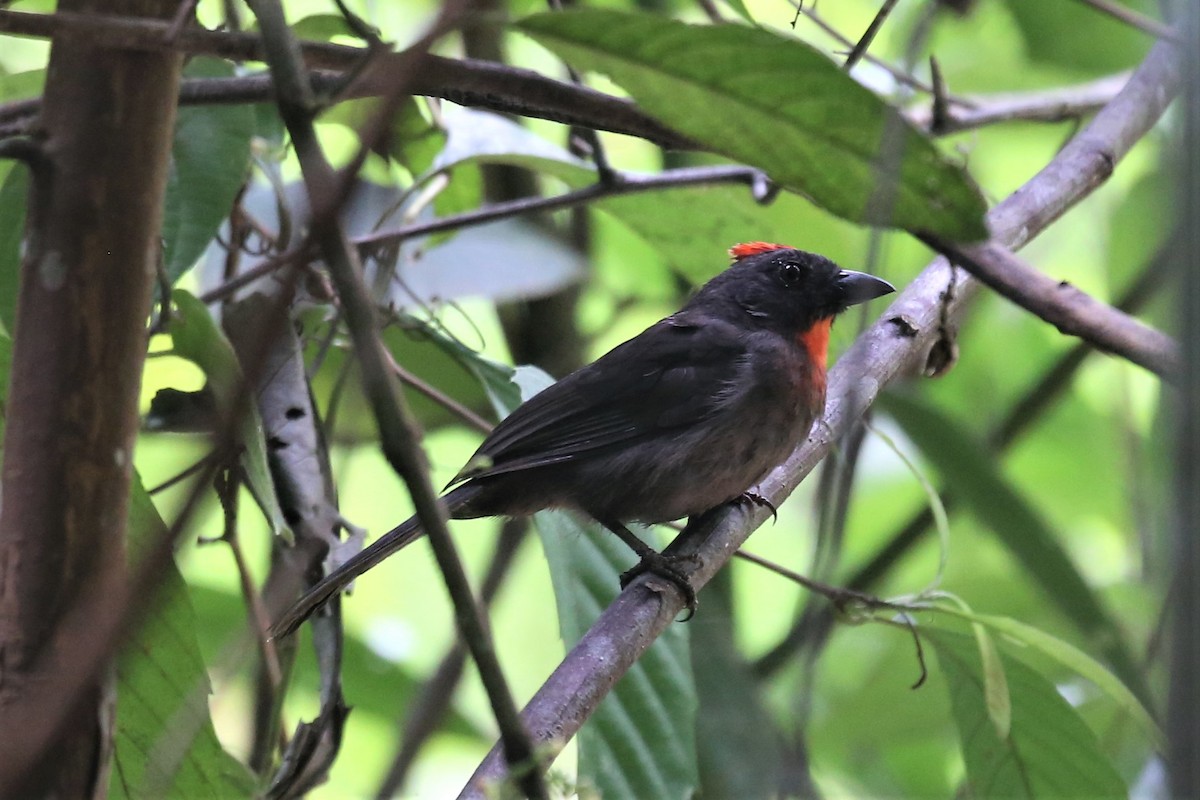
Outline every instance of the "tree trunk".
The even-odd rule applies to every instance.
[[[0,730],[5,731],[5,773],[19,768],[22,795],[81,797],[104,795],[109,732],[105,724],[105,676],[71,673],[79,665],[65,655],[111,608],[126,575],[124,539],[148,312],[156,274],[163,195],[168,171],[181,59],[174,53],[111,49],[91,44],[86,36],[62,36],[53,41],[42,114],[35,139],[45,157],[34,165],[17,315],[5,438],[0,523]],[[48,687],[83,691],[47,749],[11,760],[14,734],[29,725],[37,709],[30,699]],[[59,11],[171,17],[177,5],[167,0],[62,0]]]

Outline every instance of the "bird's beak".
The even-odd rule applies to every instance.
[[[838,285],[841,289],[843,302],[847,307],[868,301],[895,291],[894,286],[887,281],[866,273],[847,270],[841,270],[838,279]]]

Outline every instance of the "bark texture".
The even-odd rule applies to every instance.
[[[142,365],[146,349],[146,319],[156,275],[163,194],[167,178],[181,62],[177,54],[115,49],[94,44],[86,36],[61,34],[53,42],[41,119],[35,137],[44,157],[33,169],[25,257],[22,266],[4,447],[0,525],[0,730],[17,731],[34,708],[30,702],[44,686],[60,685],[73,666],[64,656],[70,642],[96,629],[125,574],[125,530]],[[51,749],[52,759],[24,754],[22,790],[30,796],[86,797],[104,794],[107,743],[105,679],[101,676],[79,676],[90,685]],[[62,0],[59,10],[171,18],[177,6],[167,0]]]

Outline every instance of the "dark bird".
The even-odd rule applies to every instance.
[[[453,481],[443,499],[452,519],[527,515],[548,508],[572,509],[590,516],[625,541],[642,560],[639,567],[671,576],[693,602],[690,586],[661,555],[640,540],[624,525],[629,522],[656,523],[693,516],[752,495],[749,491],[805,439],[825,405],[827,347],[832,318],[849,307],[895,291],[890,283],[868,274],[845,270],[821,256],[777,244],[754,242],[732,247],[733,264],[702,287],[682,309],[534,396],[500,422]],[[415,515],[332,572],[291,607],[272,629],[275,635],[286,635],[356,577],[424,534]]]

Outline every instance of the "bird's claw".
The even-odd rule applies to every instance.
[[[687,622],[693,617],[698,603],[696,593],[689,580],[688,576],[681,571],[678,566],[681,562],[695,562],[695,556],[671,556],[653,551],[643,555],[638,564],[620,575],[620,584],[623,589],[639,576],[647,573],[664,578],[676,586],[684,597],[687,614],[680,622]]]
[[[765,497],[755,492],[748,490],[737,497],[734,502],[739,503],[747,503],[758,506],[767,508],[771,514],[773,522],[777,522],[777,510],[773,503]]]

